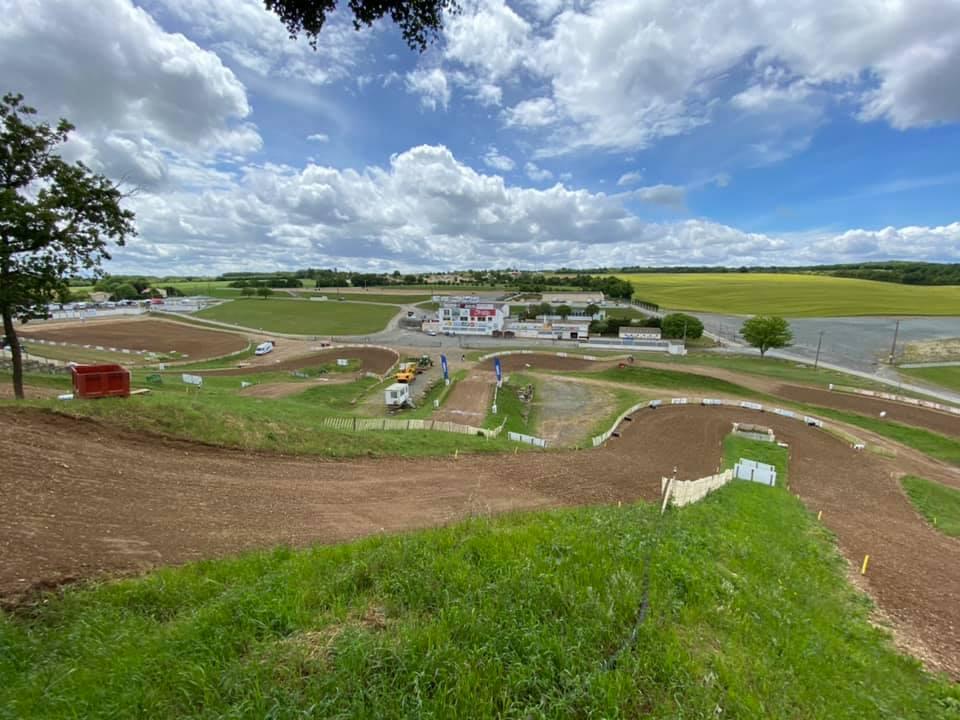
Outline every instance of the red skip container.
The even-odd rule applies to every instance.
[[[130,371],[117,364],[98,364],[96,365],[76,365],[72,367],[72,374],[74,393],[75,398],[129,397],[130,393]]]

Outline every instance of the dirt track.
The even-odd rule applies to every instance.
[[[281,543],[334,542],[382,531],[394,531],[449,522],[472,513],[658,497],[660,477],[676,469],[681,480],[713,473],[719,461],[720,442],[734,420],[756,421],[756,414],[742,409],[692,406],[641,411],[604,450],[409,461],[398,460],[337,462],[244,453],[146,437],[31,410],[0,410],[0,453],[6,462],[0,485],[0,592],[14,597],[34,586],[109,573],[127,572]],[[912,510],[895,478],[914,469],[906,458],[892,459],[854,451],[829,435],[784,418],[768,415],[763,417],[792,448],[791,486],[839,537],[842,552],[856,565],[867,552],[872,557],[867,586],[910,644],[922,648],[933,662],[960,677],[960,543],[931,530]],[[923,474],[958,484],[955,470],[926,466]],[[682,452],[664,438],[683,438]]]
[[[500,356],[501,364],[503,372],[530,370],[563,371],[598,371],[608,367],[616,366],[619,361],[602,360],[598,361],[587,360],[581,357],[572,355],[565,357],[561,357],[547,353],[532,353]],[[485,369],[494,370],[494,359],[490,358],[481,365]]]
[[[239,391],[239,395],[269,399],[277,399],[300,394],[314,387],[327,385],[344,384],[355,381],[358,376],[354,373],[342,373],[329,375],[311,380],[254,384]]]
[[[258,372],[271,372],[300,370],[335,363],[338,358],[354,359],[359,361],[361,371],[382,374],[389,370],[397,360],[397,353],[374,347],[341,347],[285,359],[278,362],[269,362],[270,355],[264,356],[267,360],[255,364],[251,363],[241,367],[225,369],[196,371],[199,375],[222,376],[230,376],[247,375]]]
[[[240,335],[201,328],[179,323],[148,318],[117,320],[111,319],[28,325],[18,331],[26,338],[38,338],[59,342],[162,353],[174,351],[187,356],[192,360],[221,356],[244,350],[249,343]]]
[[[493,390],[495,378],[491,372],[475,371],[465,379],[458,382],[453,386],[440,411],[433,415],[434,419],[446,422],[452,422],[477,426],[482,425],[492,402]]]
[[[847,410],[877,418],[881,412],[886,412],[886,420],[926,428],[945,435],[960,437],[960,417],[925,408],[852,394],[799,386],[783,385],[776,389],[775,394],[788,399],[843,410]]]

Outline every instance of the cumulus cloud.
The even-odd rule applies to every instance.
[[[541,182],[551,180],[553,177],[553,173],[546,169],[538,166],[532,162],[526,162],[524,169],[527,177],[536,182]]]
[[[556,105],[552,99],[544,97],[521,101],[514,106],[505,110],[504,117],[507,125],[535,128],[542,127],[553,124],[557,118],[557,112]]]
[[[680,202],[682,189],[656,185],[615,196],[556,185],[545,190],[508,184],[500,175],[481,173],[458,160],[445,146],[417,146],[391,157],[388,165],[341,169],[311,164],[301,168],[271,164],[247,167],[241,176],[201,193],[144,194],[133,199],[141,235],[116,253],[112,271],[210,273],[239,269],[332,266],[377,270],[507,266],[538,267],[643,264],[782,264],[786,258],[800,262],[889,257],[960,261],[960,223],[936,228],[853,230],[843,233],[776,237],[699,219],[652,224],[623,206],[637,192],[651,202]]]
[[[421,107],[435,111],[439,106],[447,110],[451,95],[451,89],[444,71],[438,68],[418,69],[407,74],[406,79],[407,91],[420,97]]]
[[[504,113],[509,126],[542,127],[563,120],[546,142],[550,155],[588,147],[615,149],[642,148],[714,121],[717,103],[729,99],[729,106],[744,115],[801,106],[815,93],[825,97],[810,107],[818,115],[829,98],[853,103],[860,120],[882,120],[902,129],[960,120],[960,84],[955,82],[955,70],[960,64],[960,4],[953,0],[915,0],[908,5],[882,0],[805,0],[795,3],[756,3],[733,0],[639,3],[634,0],[598,0],[588,3],[567,3],[560,0],[518,0],[519,15],[499,0],[470,3],[448,32],[447,61],[488,78],[522,72],[532,76],[535,93]],[[763,140],[770,144],[782,143],[790,153],[804,146],[795,136]],[[815,128],[818,119],[807,116],[802,123]],[[767,149],[766,159],[778,158],[777,149]]]
[[[329,141],[329,136],[324,133],[315,133],[307,136],[307,140],[314,142],[325,143]]]
[[[204,50],[182,35],[165,32],[150,15],[127,0],[90,0],[84,3],[56,0],[40,3],[0,0],[0,61],[6,83],[24,93],[27,100],[49,118],[67,117],[80,129],[67,154],[84,160],[98,169],[143,186],[167,181],[175,163],[189,167],[196,162],[243,157],[260,149],[262,142],[257,129],[245,119],[252,113],[244,87],[214,53]]]
[[[504,155],[498,151],[496,147],[490,147],[483,157],[483,161],[487,166],[502,172],[507,172],[511,170],[515,167],[515,162],[509,157]]]
[[[187,27],[190,35],[210,46],[219,54],[240,66],[263,77],[299,79],[317,85],[324,85],[352,76],[365,57],[367,46],[373,33],[369,31],[355,32],[346,13],[332,13],[324,27],[322,39],[314,50],[305,37],[291,39],[284,25],[276,15],[266,9],[262,0],[148,0],[148,7],[157,15],[170,14]]]

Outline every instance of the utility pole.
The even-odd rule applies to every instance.
[[[893,366],[895,359],[896,347],[900,323],[900,319],[896,321],[894,336],[889,357],[889,364]]]
[[[824,332],[822,329],[819,333],[818,345],[817,346],[814,368],[816,370],[818,367],[819,360]]]

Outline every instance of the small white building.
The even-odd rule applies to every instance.
[[[410,385],[403,383],[393,383],[385,391],[385,403],[387,407],[392,407],[397,408],[407,406],[410,402]]]
[[[633,326],[621,326],[618,331],[621,340],[661,340],[661,328]]]
[[[545,291],[541,294],[542,302],[553,304],[565,304],[572,307],[577,306],[584,306],[592,304],[601,305],[604,301],[604,296],[602,292],[557,292]]]
[[[504,329],[504,335],[525,338],[576,340],[585,340],[589,338],[589,326],[592,318],[586,317],[568,317],[564,319],[554,316],[542,316],[534,320],[509,320]]]
[[[437,315],[440,331],[446,334],[463,335],[492,335],[503,331],[505,322],[510,312],[509,304],[481,299],[477,296],[434,296],[433,300],[439,304]]]

